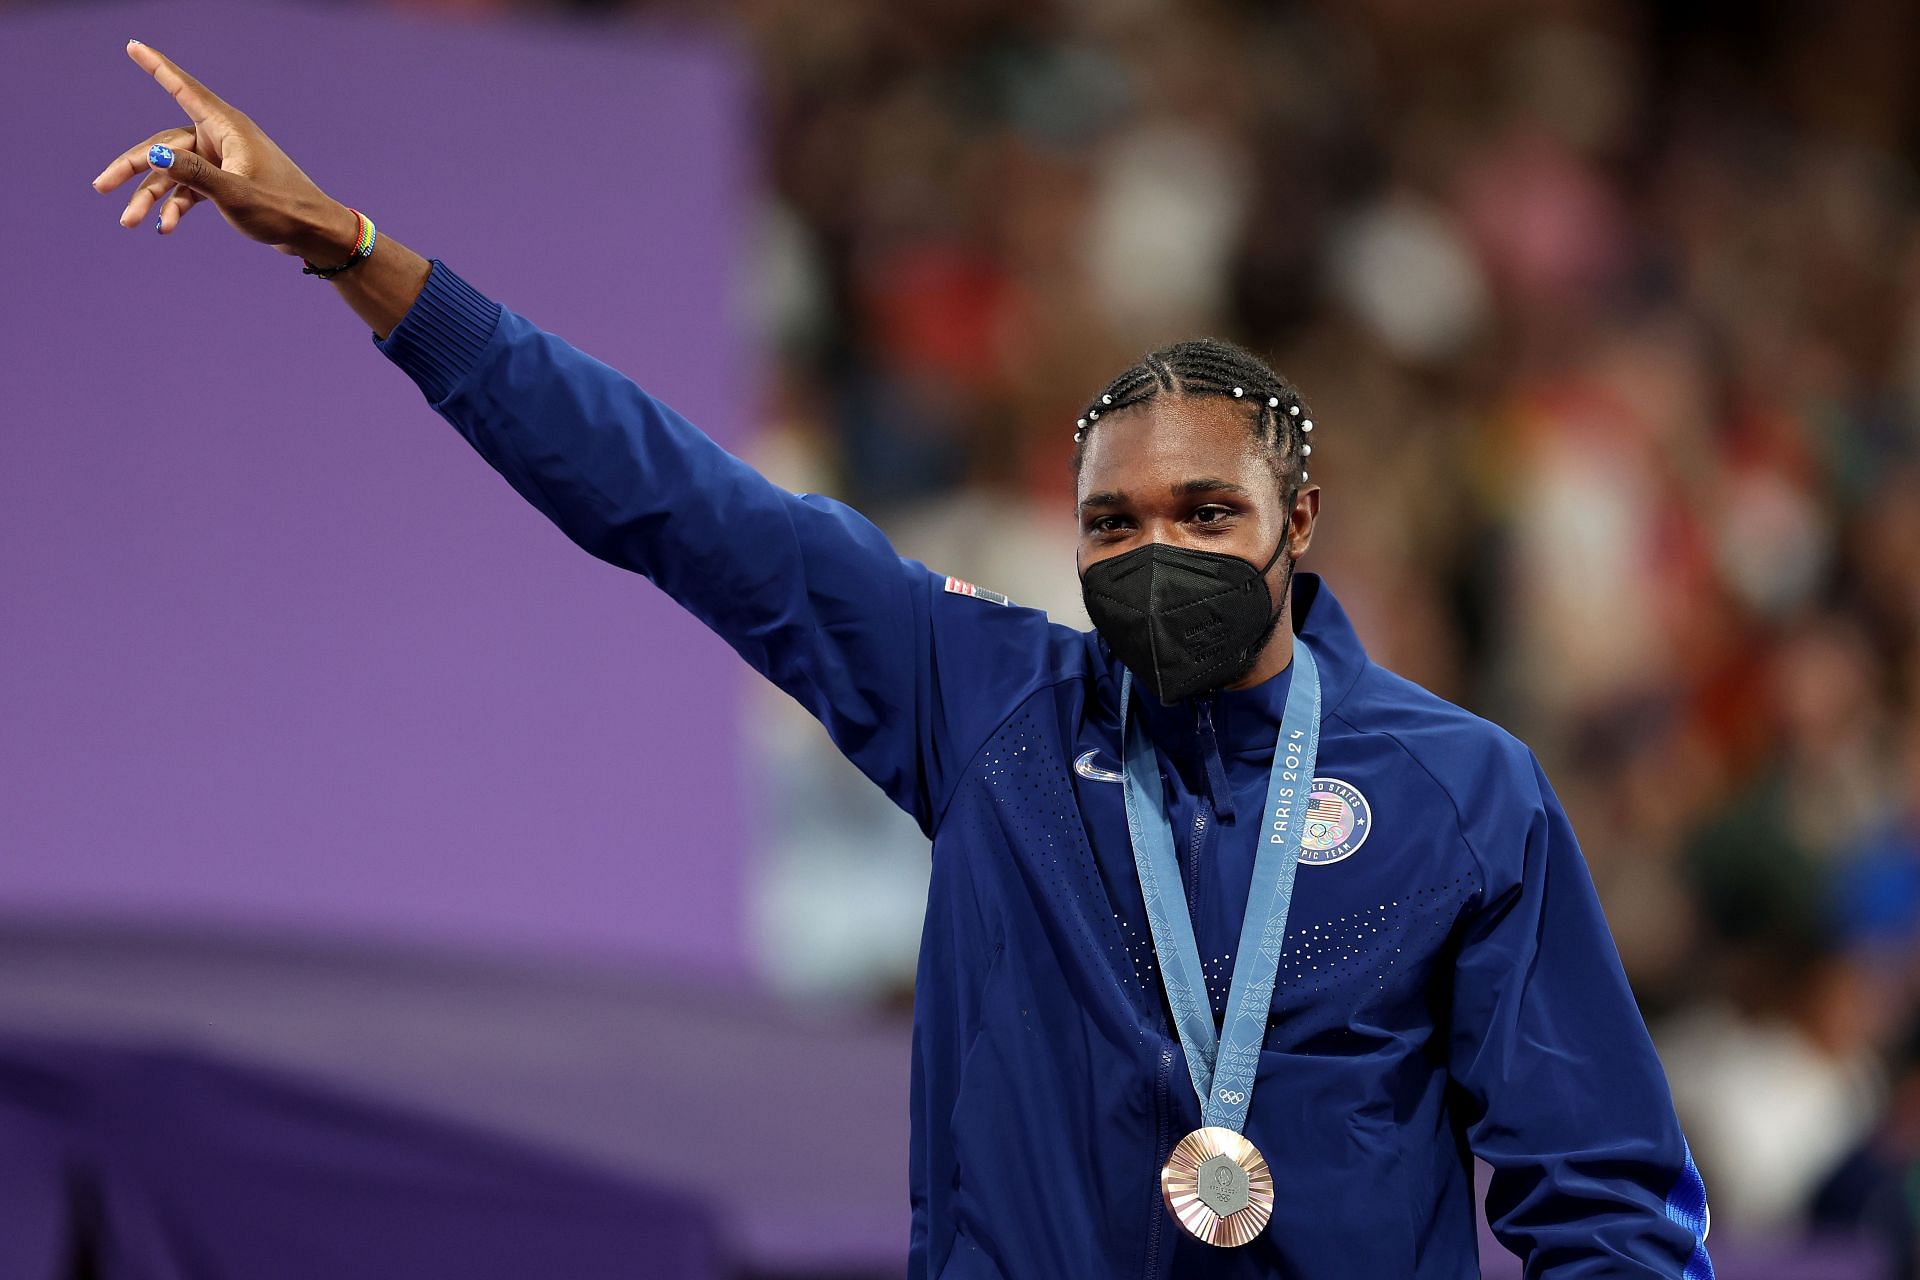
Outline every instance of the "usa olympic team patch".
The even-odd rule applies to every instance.
[[[971,583],[948,575],[945,580],[945,591],[978,599],[991,603],[1004,606],[1010,605],[1010,599],[1006,595],[979,587]]]
[[[1341,861],[1355,853],[1365,842],[1374,823],[1370,804],[1358,789],[1340,779],[1316,777],[1313,781],[1307,805],[1299,862],[1308,865],[1325,865]]]

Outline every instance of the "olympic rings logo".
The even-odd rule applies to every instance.
[[[1218,1091],[1217,1096],[1221,1102],[1233,1105],[1237,1105],[1246,1101],[1246,1094],[1241,1091],[1223,1089]]]

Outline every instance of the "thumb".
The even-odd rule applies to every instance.
[[[216,204],[230,209],[244,198],[245,180],[221,169],[196,152],[156,145],[149,149],[149,161],[152,168],[166,171],[179,184],[213,200]]]

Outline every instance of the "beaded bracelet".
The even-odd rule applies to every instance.
[[[359,211],[350,208],[357,221],[358,234],[355,249],[347,261],[339,266],[328,268],[317,267],[311,260],[303,259],[305,266],[302,273],[316,276],[321,279],[330,279],[354,267],[370,255],[377,239],[377,232],[373,222]]]

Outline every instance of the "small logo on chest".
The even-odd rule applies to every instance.
[[[1112,783],[1122,783],[1125,777],[1120,770],[1107,768],[1099,763],[1100,756],[1097,749],[1084,751],[1075,758],[1073,767],[1079,775],[1090,780]]]
[[[1364,844],[1372,829],[1373,817],[1370,804],[1357,788],[1340,779],[1315,777],[1308,800],[1298,862],[1307,865],[1325,865],[1338,862],[1352,855]]]

